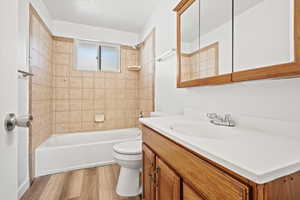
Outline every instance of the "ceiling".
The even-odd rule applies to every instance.
[[[108,28],[131,32],[135,33],[139,33],[156,7],[162,0],[94,0],[43,0],[49,11],[54,20],[59,20],[88,25]]]

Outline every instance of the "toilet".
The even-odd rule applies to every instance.
[[[136,141],[133,141],[121,143],[114,145],[113,150],[113,156],[118,165],[121,167],[117,185],[116,192],[119,196],[126,197],[132,197],[140,195],[142,190],[141,187],[140,177],[140,173],[142,165],[142,143],[141,139]]]

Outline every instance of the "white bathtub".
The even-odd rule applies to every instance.
[[[136,128],[131,129],[126,129],[103,131],[68,134],[53,135],[37,148],[35,152],[35,175],[40,176],[72,170],[95,167],[115,163],[112,154],[114,144],[127,141],[138,140],[142,139],[140,130]]]

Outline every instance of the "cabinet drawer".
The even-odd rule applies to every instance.
[[[210,200],[249,200],[249,188],[245,185],[237,180],[228,175],[211,164],[192,153],[179,145],[164,137],[158,133],[147,127],[143,126],[142,128],[143,134],[143,142],[155,151],[155,153],[173,168],[183,179],[187,183],[193,186],[198,192],[202,194],[203,198]]]

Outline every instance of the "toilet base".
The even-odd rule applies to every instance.
[[[119,196],[126,197],[132,197],[137,196],[141,194],[140,174],[140,169],[134,169],[122,167],[121,168],[117,185],[116,192]]]

